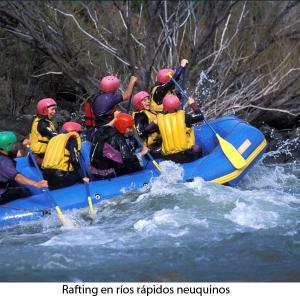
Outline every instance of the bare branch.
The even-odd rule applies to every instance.
[[[291,112],[287,110],[280,109],[274,108],[268,108],[255,105],[254,105],[248,104],[250,105],[243,105],[245,106],[239,105],[233,106],[229,108],[225,109],[227,110],[231,110],[234,109],[236,111],[244,110],[250,108],[254,108],[259,110],[275,112],[278,112],[290,115],[291,116],[296,117],[300,116],[300,113],[296,114]]]
[[[31,75],[31,77],[37,78],[49,75],[63,75],[63,72],[60,72],[50,71],[48,72],[36,75]]]

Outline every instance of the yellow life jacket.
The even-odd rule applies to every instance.
[[[154,112],[155,113],[159,113],[163,112],[163,104],[160,104],[160,105],[155,102],[154,97],[155,92],[159,86],[159,85],[155,86],[154,86],[151,91],[150,96],[150,111]],[[170,91],[165,95],[170,94],[174,94]]]
[[[142,141],[144,145],[148,146],[158,141],[159,140],[161,140],[161,137],[159,132],[152,132],[154,133],[150,133],[147,138]],[[154,113],[150,111],[146,110],[142,110],[138,112],[134,112],[132,115],[134,119],[135,117],[135,115],[142,112],[147,116],[148,120],[148,124],[149,124],[153,121],[157,119],[157,114]]]
[[[80,154],[81,146],[81,140],[79,134],[76,132],[71,132],[67,133],[63,133],[58,135],[54,137],[49,141],[47,149],[43,160],[42,167],[44,169],[52,169],[64,171],[69,171],[71,172],[75,170],[70,162],[70,152],[66,149],[66,145],[70,137],[75,137],[77,141],[78,149],[78,155]]]
[[[185,123],[185,112],[182,110],[178,110],[177,112],[165,114],[158,114],[157,119],[159,128],[162,138],[162,155],[166,155],[178,153],[186,150],[191,149],[195,142],[194,129],[192,128],[188,128]]]
[[[37,128],[39,122],[42,118],[38,116],[35,116],[33,122],[32,121],[31,131],[29,135],[29,140],[30,138],[32,152],[38,154],[44,154],[46,151],[47,146],[50,139],[47,137],[43,136],[39,133]],[[50,120],[47,119],[48,123],[49,122],[50,127],[54,132],[56,129],[54,123]]]

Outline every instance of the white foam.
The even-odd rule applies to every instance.
[[[203,188],[205,188],[205,185],[208,183],[201,177],[195,177],[193,181],[189,182],[185,182],[184,185],[189,188],[195,190],[193,191],[202,192]]]
[[[134,225],[134,229],[137,231],[146,233],[147,234],[152,232],[157,229],[157,225],[151,220],[145,220],[144,219],[137,221]]]
[[[261,164],[258,164],[251,169],[247,174],[239,185],[240,187],[248,189],[251,188],[257,189],[274,188],[281,188],[284,186],[289,185],[300,186],[300,180],[292,173],[287,171],[284,167],[279,165],[273,166],[265,166]]]
[[[148,235],[160,234],[164,233],[172,237],[176,237],[184,235],[189,232],[188,226],[195,225],[199,225],[204,227],[208,227],[208,223],[206,219],[200,220],[190,215],[187,218],[186,214],[187,212],[175,206],[174,209],[163,209],[159,211],[156,211],[150,219],[141,219],[136,222],[133,226],[136,231]]]
[[[183,170],[182,166],[171,161],[164,161],[160,163],[160,165],[162,171],[160,176],[152,179],[149,184],[147,188],[147,192],[139,196],[136,201],[137,202],[153,197],[153,196],[175,194],[181,193],[182,186],[178,185],[177,183],[182,180],[183,176]]]
[[[183,178],[183,168],[182,166],[171,161],[164,161],[160,163],[160,166],[162,171],[160,176],[153,179],[151,183],[151,192],[154,193],[158,192],[158,194],[160,189],[166,190],[165,189],[166,185],[168,187],[171,185],[176,183]]]
[[[269,228],[276,227],[279,216],[277,212],[271,211],[263,210],[253,204],[247,205],[246,203],[237,201],[236,206],[229,214],[225,214],[224,217],[229,220],[242,226],[250,227],[256,229],[264,229]]]
[[[102,245],[107,244],[113,242],[113,238],[108,234],[105,233],[98,228],[93,226],[86,228],[82,228],[75,230],[69,231],[65,231],[53,237],[47,241],[39,245],[46,246],[56,246],[58,245],[63,246],[86,245]]]
[[[294,229],[288,231],[284,234],[282,235],[286,236],[294,236],[298,234],[298,231]]]

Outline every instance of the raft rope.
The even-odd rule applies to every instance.
[[[51,215],[51,211],[46,209],[42,210],[31,210],[23,208],[10,206],[8,205],[1,205],[0,208],[9,209],[17,210],[22,211],[34,213],[42,213],[42,215]]]

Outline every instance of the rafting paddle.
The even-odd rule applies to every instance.
[[[147,154],[149,158],[153,164],[157,169],[161,174],[161,169],[157,162],[154,159],[150,152],[147,152]],[[140,140],[137,135],[133,132],[132,131],[132,135],[136,141],[139,145],[140,147],[144,147],[143,143]]]
[[[90,191],[90,187],[89,182],[84,182],[85,187],[86,191],[88,204],[89,206],[90,215],[93,219],[94,211],[93,204],[91,195]],[[80,154],[81,160],[81,168],[83,173],[85,177],[89,177],[88,176],[85,166],[85,162],[84,158],[82,154]]]
[[[214,133],[220,144],[220,146],[223,152],[228,159],[231,163],[236,169],[241,169],[245,167],[247,162],[234,146],[219,135],[215,130],[208,122],[204,116],[204,121],[207,125]],[[169,71],[168,75],[186,99],[187,100],[190,98],[187,94],[178,83],[172,76],[172,75]]]
[[[89,183],[85,182],[84,184],[86,189],[87,196],[89,208],[90,214],[90,215],[93,219],[94,211],[93,205],[92,201],[92,198],[90,192]]]
[[[50,192],[48,188],[43,188],[42,190],[46,195],[47,197],[54,205],[60,221],[61,221],[62,225],[66,226],[73,226],[72,222],[65,217],[62,213],[61,209],[60,208],[55,201]],[[39,180],[44,180],[42,173],[32,152],[30,148],[28,147],[27,146],[29,154],[29,155],[33,163],[39,178]]]

